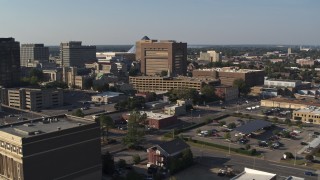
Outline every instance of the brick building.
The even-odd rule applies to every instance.
[[[163,114],[159,113],[155,113],[146,111],[142,111],[139,113],[146,113],[147,117],[146,122],[147,120],[147,125],[152,128],[158,129],[162,129],[176,124],[180,122],[179,121],[176,116]],[[124,120],[128,120],[130,116],[130,114],[123,114],[122,116]]]
[[[161,144],[157,145],[147,149],[148,157],[148,166],[152,165],[156,165],[162,167],[162,166],[166,166],[170,160],[170,158],[175,157],[182,153],[185,150],[190,149],[190,146],[187,144],[182,140],[178,138],[171,141],[165,142]]]

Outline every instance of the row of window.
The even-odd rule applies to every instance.
[[[6,149],[7,150],[18,154],[22,154],[22,148],[20,147],[18,147],[9,143],[1,141],[0,140],[1,147],[2,149]]]
[[[307,117],[307,115],[305,114],[294,113],[294,116]],[[308,115],[309,118],[320,118],[320,116],[318,115]]]

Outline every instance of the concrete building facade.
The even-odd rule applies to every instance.
[[[69,42],[60,44],[60,63],[59,61],[60,66],[65,67],[75,66],[76,67],[84,67],[86,62],[87,63],[94,62],[96,61],[96,46],[83,46],[81,41],[71,41]]]
[[[319,107],[311,106],[310,107],[296,110],[295,109],[292,113],[292,120],[295,121],[300,121],[304,123],[320,124],[320,111]]]
[[[62,117],[51,117],[49,118],[26,121],[0,127],[0,179],[29,180],[59,179],[63,180],[72,179],[82,180],[91,179],[101,179],[101,158],[100,135],[100,128],[98,124],[94,122],[90,122],[78,119],[73,119]]]
[[[258,85],[263,85],[264,83],[264,76],[265,74],[263,70],[243,69],[238,69],[231,67],[227,67],[223,68],[202,69],[193,70],[193,77],[204,78],[208,77],[220,79],[221,80],[221,84],[226,85],[233,86],[233,84],[234,80],[239,79],[243,79],[246,83],[250,87]]]
[[[6,89],[7,91],[7,95],[6,99],[8,99],[8,106],[17,108],[30,110],[35,111],[48,108],[57,107],[63,106],[63,91],[61,90],[53,90],[47,89],[49,90],[37,89],[26,89],[23,88],[19,89]]]
[[[212,85],[216,85],[220,83],[221,82],[215,79],[200,79],[183,77],[171,78],[164,77],[148,76],[143,76],[131,77],[130,75],[129,79],[129,83],[132,84],[134,89],[140,92],[149,92],[164,91],[168,91],[172,89],[183,88],[193,88],[199,91],[200,91],[203,86],[207,84]]]
[[[38,61],[39,63],[48,62],[49,60],[49,48],[44,46],[43,44],[22,44],[20,50],[20,66],[28,67],[28,63],[33,63],[34,61]]]
[[[20,47],[19,42],[15,41],[15,39],[13,38],[0,38],[0,86],[9,87],[11,87],[19,84],[20,78]]]
[[[215,51],[208,51],[206,52],[200,52],[200,55],[199,60],[202,60],[212,62],[218,62],[222,60],[222,55],[219,53]]]
[[[173,76],[180,75],[185,75],[187,68],[187,43],[178,43],[172,40],[168,41],[146,40],[141,40],[136,43],[136,60],[140,60],[141,66],[140,70],[143,75],[154,75],[161,74],[162,71],[170,72]]]

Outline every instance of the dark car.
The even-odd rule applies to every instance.
[[[320,135],[320,133],[318,132],[314,132],[314,135]]]
[[[314,176],[315,174],[313,172],[309,171],[305,171],[304,174],[308,176]]]
[[[302,142],[299,144],[304,145],[308,145],[308,143],[306,142]]]

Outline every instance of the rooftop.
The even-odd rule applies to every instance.
[[[188,144],[187,144],[182,140],[178,138],[176,139],[175,139],[171,141],[165,142],[161,144],[158,145],[158,147],[159,147],[165,151],[169,154],[173,154],[181,151],[190,147]]]
[[[310,107],[302,109],[295,110],[295,112],[310,113],[312,113],[316,115],[320,115],[320,108],[319,107],[311,106]]]
[[[235,177],[230,180],[270,180],[277,176],[276,175],[276,174],[266,172],[253,169],[247,168],[245,168],[244,172],[241,173]]]
[[[214,71],[223,72],[238,73],[243,73],[258,72],[263,70],[247,69],[237,69],[228,67],[226,68],[218,68],[202,69],[198,69],[196,70],[203,71]]]
[[[22,138],[29,137],[41,134],[54,132],[59,131],[64,129],[68,129],[84,125],[93,123],[93,122],[81,120],[76,120],[65,117],[50,117],[48,118],[40,119],[25,121],[26,122],[21,122],[9,125],[0,126],[0,131],[1,131],[14,135],[18,136]]]
[[[267,127],[272,125],[272,123],[266,121],[260,120],[255,120],[250,122],[249,122],[244,125],[241,126],[236,128],[235,131],[237,131],[245,134],[249,134],[265,127]]]
[[[276,97],[277,98],[273,98],[264,100],[261,101],[269,101],[282,102],[287,103],[302,104],[310,106],[319,106],[320,108],[320,102],[318,100],[312,101],[310,99],[306,100],[302,99],[296,99]]]
[[[148,118],[152,119],[159,120],[166,118],[172,117],[172,115],[168,115],[159,113],[155,113],[151,111],[152,112],[148,111],[140,111],[140,114],[142,114],[146,113],[147,117]],[[129,115],[130,115],[130,113],[126,114]]]
[[[111,97],[115,97],[121,95],[123,95],[123,93],[108,91],[104,92],[103,92],[99,94],[95,95],[96,96],[102,96]]]

